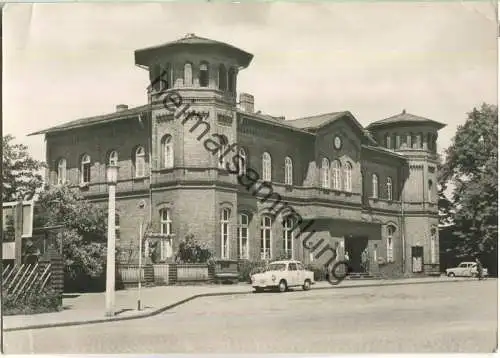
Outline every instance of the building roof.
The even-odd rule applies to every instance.
[[[350,112],[345,111],[340,112],[334,112],[305,117],[300,118],[292,120],[287,120],[286,123],[298,128],[305,129],[316,129],[322,126],[341,118]]]
[[[381,147],[383,146],[378,146],[362,145],[362,149],[363,148],[384,154],[397,158],[403,161],[407,161],[408,159],[407,157],[387,148]]]
[[[58,132],[65,131],[78,128],[87,127],[93,125],[102,124],[128,118],[136,117],[140,115],[149,109],[150,105],[144,105],[116,112],[95,116],[90,117],[82,118],[65,123],[42,130],[28,134],[28,136],[53,133]]]
[[[136,50],[135,53],[135,62],[140,65],[147,66],[150,64],[150,60],[155,57],[155,55],[167,49],[177,50],[184,49],[191,49],[195,47],[202,48],[218,48],[226,51],[237,59],[241,67],[247,67],[253,58],[253,55],[229,44],[197,36],[191,33],[180,39],[162,44]]]
[[[401,113],[384,119],[373,122],[366,127],[369,128],[380,127],[392,125],[396,124],[409,123],[423,123],[430,124],[440,129],[445,127],[446,125],[442,123],[423,117],[414,115],[406,112],[404,109]]]
[[[346,117],[350,119],[351,121],[358,129],[363,136],[368,139],[369,142],[374,145],[378,145],[376,141],[373,137],[359,122],[349,111],[342,111],[340,112],[334,112],[305,117],[286,121],[286,122],[295,127],[300,128],[306,130],[317,130],[336,121]]]

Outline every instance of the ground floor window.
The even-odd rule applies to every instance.
[[[165,208],[160,210],[160,230],[161,234],[170,236],[172,233],[172,227],[171,212],[169,208]],[[161,239],[159,244],[160,256],[160,260],[163,261],[173,256],[172,247],[172,241],[170,237]]]
[[[221,258],[229,258],[229,218],[230,214],[229,209],[225,208],[221,210],[221,218],[220,216],[221,224]]]
[[[392,263],[390,262],[394,262],[394,247],[393,249],[394,243],[394,236],[396,229],[393,225],[389,225],[387,228],[387,262]]]
[[[438,260],[438,256],[437,239],[437,229],[435,228],[431,228],[431,262],[432,264],[436,264]]]
[[[293,236],[294,238],[293,229],[293,220],[290,218],[286,218],[283,222],[283,246],[284,252],[287,258],[289,259],[293,259]]]
[[[272,224],[272,220],[270,216],[264,215],[261,219],[261,243],[260,247],[261,255],[261,259],[271,259],[271,249],[272,235],[271,228]]]
[[[237,232],[239,247],[239,258],[248,259],[249,257],[248,237],[249,235],[248,231],[249,231],[248,224],[249,226],[249,220],[248,215],[244,214],[239,214],[239,221],[238,225]]]

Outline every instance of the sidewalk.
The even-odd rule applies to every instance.
[[[162,312],[196,298],[207,296],[231,295],[252,293],[253,289],[250,284],[242,283],[235,285],[209,285],[187,286],[165,286],[146,288],[141,289],[141,301],[142,307],[141,311],[137,311],[138,289],[116,291],[115,301],[117,314],[113,317],[106,317],[104,313],[105,309],[105,293],[65,294],[63,301],[63,310],[59,312],[37,314],[31,315],[3,316],[3,328],[4,332],[19,330],[97,323],[109,321],[124,320],[151,316]],[[335,287],[327,282],[317,282],[311,289],[340,289],[360,287],[369,287],[414,284],[463,281],[468,279],[449,278],[443,277],[438,277],[380,280],[363,280],[359,279],[345,280]]]

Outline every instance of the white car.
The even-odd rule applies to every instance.
[[[269,264],[263,273],[257,273],[251,276],[251,283],[253,287],[257,292],[261,292],[265,289],[278,289],[281,293],[292,287],[297,287],[301,286],[304,290],[309,290],[314,283],[314,274],[312,271],[306,270],[301,262],[292,260],[288,260],[286,261],[276,261]]]
[[[461,262],[457,267],[453,268],[446,269],[446,275],[449,277],[460,277],[458,276],[467,277],[472,277],[477,276],[477,264],[474,262]],[[488,275],[488,270],[485,268],[483,268],[483,277],[489,276]]]

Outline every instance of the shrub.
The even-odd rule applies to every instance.
[[[182,242],[180,242],[178,251],[176,257],[176,262],[181,263],[209,263],[213,256],[212,252],[205,243],[200,243],[194,239],[194,235],[188,234]]]
[[[6,291],[2,292],[2,306],[4,315],[22,315],[51,312],[60,311],[62,308],[62,297],[52,290],[48,289],[38,293],[29,295],[20,299],[12,294],[7,294]]]
[[[266,265],[265,261],[257,261],[243,260],[238,263],[239,279],[239,281],[244,282],[250,282],[250,276],[256,273],[263,272],[266,266]]]

